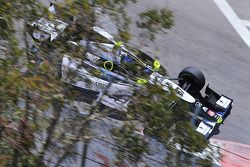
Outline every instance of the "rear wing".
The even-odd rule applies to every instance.
[[[38,29],[38,30],[43,32],[49,35],[50,41],[52,41],[56,38],[57,38],[59,34],[63,32],[68,25],[68,23],[66,23],[58,19],[52,20],[51,20],[47,18],[43,17],[35,21],[30,24],[29,25]],[[56,14],[56,8],[54,4],[52,3],[51,2],[49,9],[48,9],[50,13],[55,14]],[[38,32],[33,32],[33,36],[36,35],[36,39],[37,39],[41,41],[42,41],[42,37],[41,40],[38,38],[42,35]]]

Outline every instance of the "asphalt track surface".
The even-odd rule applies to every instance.
[[[161,62],[168,70],[171,76],[177,76],[182,69],[187,66],[195,66],[201,69],[205,75],[210,87],[222,94],[234,99],[234,106],[231,114],[220,128],[220,134],[214,137],[216,138],[241,143],[250,144],[250,94],[249,83],[250,85],[250,49],[242,39],[215,3],[214,0],[162,0],[142,0],[136,5],[131,4],[128,9],[129,15],[136,20],[136,14],[147,9],[151,9],[156,7],[161,8],[165,7],[173,11],[175,19],[175,25],[167,34],[163,33],[158,34],[155,43],[145,42],[149,47],[142,47],[146,52],[159,57]],[[250,1],[246,0],[229,0],[227,1],[241,19],[250,20]],[[134,39],[132,43],[139,46],[141,38],[138,35],[138,31],[132,24],[131,29],[134,35]],[[49,0],[43,0],[47,5]]]

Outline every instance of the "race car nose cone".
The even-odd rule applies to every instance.
[[[195,103],[195,98],[190,95],[189,93],[185,92],[183,92],[185,93],[181,96],[177,94],[177,96],[178,96],[185,101],[189,103]]]

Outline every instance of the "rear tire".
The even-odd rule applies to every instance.
[[[190,86],[187,91],[188,92],[192,94],[198,93],[204,86],[205,84],[205,78],[203,74],[199,69],[195,67],[190,66],[185,68],[179,73],[178,79],[179,78],[183,79],[181,80],[179,80],[179,84],[181,87],[186,83],[190,84]]]

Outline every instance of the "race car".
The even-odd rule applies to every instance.
[[[87,52],[84,56],[83,60],[73,58],[68,55],[64,55],[62,62],[61,71],[62,80],[75,86],[82,89],[100,93],[98,97],[102,104],[121,111],[125,111],[130,101],[130,97],[145,84],[152,84],[161,86],[164,91],[168,92],[170,88],[175,90],[177,96],[186,102],[190,104],[190,110],[191,120],[197,132],[202,134],[208,139],[218,132],[219,127],[230,113],[233,105],[233,100],[223,95],[219,95],[208,86],[205,91],[205,96],[200,93],[205,84],[205,78],[202,72],[198,69],[194,67],[190,67],[184,68],[176,79],[180,82],[177,84],[172,81],[166,74],[165,70],[160,64],[158,60],[155,60],[146,54],[137,50],[133,52],[127,49],[122,42],[114,40],[113,36],[104,30],[98,27],[93,27],[92,30],[98,36],[91,39],[97,39],[97,41],[90,41],[82,40],[77,42],[73,41],[68,41],[68,44],[77,47],[82,47],[87,48]]]

